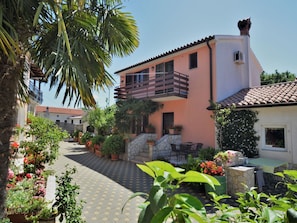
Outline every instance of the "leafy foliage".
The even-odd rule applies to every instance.
[[[103,144],[102,148],[102,152],[106,155],[113,154],[120,154],[124,152],[125,144],[124,145],[124,140],[122,136],[118,134],[115,134],[108,137],[107,137]]]
[[[169,219],[173,222],[191,222],[190,219],[194,219],[198,222],[206,222],[206,211],[201,201],[197,198],[185,193],[177,194],[172,193],[184,182],[189,182],[208,183],[213,187],[220,183],[214,178],[205,174],[194,171],[189,171],[185,173],[183,169],[174,167],[170,164],[162,161],[151,161],[144,164],[137,164],[138,167],[144,172],[154,178],[154,182],[149,194],[143,193],[134,193],[127,202],[137,196],[143,196],[147,199],[145,201],[141,206],[141,212],[138,219],[138,223],[144,223],[148,222],[155,223],[159,222],[160,223],[165,222]],[[122,210],[123,211],[125,206],[124,206]]]
[[[29,113],[28,118],[32,121],[27,129],[26,127],[25,133],[28,138],[33,140],[22,141],[20,146],[25,148],[24,152],[25,156],[33,162],[35,168],[38,168],[47,163],[52,164],[54,160],[58,157],[59,143],[64,139],[68,137],[68,133],[66,131],[62,131],[55,123],[48,119],[41,117],[36,117]]]
[[[207,214],[204,205],[196,198],[184,193],[178,194],[173,192],[184,182],[192,182],[207,183],[212,186],[217,185],[219,182],[212,177],[195,171],[188,171],[184,174],[182,169],[174,167],[171,164],[160,161],[154,161],[137,165],[144,172],[154,178],[154,182],[149,194],[139,192],[132,195],[127,202],[137,196],[142,196],[146,199],[140,207],[141,211],[138,220],[139,223],[161,223],[165,222],[188,223],[192,222],[207,223],[238,223],[242,222],[259,223],[276,223],[280,222],[289,223],[295,223],[297,219],[297,205],[296,194],[297,170],[286,170],[282,173],[275,174],[286,179],[283,183],[287,184],[288,192],[284,198],[278,195],[268,195],[264,193],[259,193],[253,188],[246,188],[246,192],[242,193],[238,193],[237,206],[231,206],[221,201],[230,197],[227,195],[217,195],[211,191],[213,206],[217,212]],[[122,209],[124,212],[125,204]]]
[[[277,83],[292,81],[294,81],[296,78],[295,74],[288,72],[288,71],[280,73],[276,70],[275,73],[271,74],[266,74],[268,73],[263,72],[260,77],[261,79],[261,85],[265,85]]]
[[[69,168],[67,165],[66,171],[62,173],[60,177],[58,177],[57,181],[57,185],[56,200],[54,204],[54,207],[56,207],[58,211],[58,214],[60,214],[59,221],[63,222],[64,219],[66,223],[80,223],[85,222],[81,218],[83,205],[82,206],[83,201],[81,200],[77,201],[77,197],[79,194],[79,187],[77,184],[73,183],[73,179],[72,175],[76,173],[76,169],[74,168]]]
[[[159,103],[151,101],[152,100],[143,100],[131,98],[130,98],[126,100],[121,100],[116,103],[117,107],[115,115],[115,121],[116,127],[120,133],[131,133],[131,129],[132,129],[131,123],[141,123],[141,122],[144,117],[147,117],[159,109],[161,105]]]
[[[216,128],[217,132],[217,141],[219,146],[221,150],[230,150],[241,151],[244,155],[248,157],[252,157],[258,154],[257,145],[257,141],[259,140],[259,136],[256,135],[256,131],[254,129],[254,124],[258,121],[257,116],[257,112],[249,110],[237,110],[233,107],[229,108],[221,108],[219,104],[214,104],[214,109],[212,117],[215,121]]]
[[[87,120],[90,125],[95,127],[99,135],[109,135],[114,126],[115,120],[114,115],[116,107],[114,105],[103,109],[99,107],[96,108],[92,110],[89,110],[86,117]]]
[[[222,133],[223,140],[222,145],[222,149],[225,150],[229,149],[230,150],[241,151],[245,156],[249,157],[253,157],[258,155],[257,144],[258,139],[259,141],[259,136],[257,136],[254,128],[254,124],[258,121],[256,112],[249,110],[240,110],[238,111],[233,111],[228,117],[228,123],[221,129]]]

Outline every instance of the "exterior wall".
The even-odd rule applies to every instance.
[[[69,114],[52,113],[46,113],[46,112],[44,113],[39,113],[38,116],[39,116],[50,119],[51,120],[54,122],[56,122],[58,119],[60,122],[61,123],[65,123],[63,122],[67,121],[67,123],[71,123],[70,119],[69,118]]]
[[[248,36],[216,36],[216,46],[215,53],[216,61],[215,65],[216,69],[216,91],[217,101],[220,101],[236,93],[241,90],[241,89],[260,85],[260,76],[262,69],[258,61],[253,53],[250,48],[250,41]],[[234,62],[234,52],[241,51],[244,57],[244,63],[238,64]]]
[[[255,125],[255,129],[260,137],[259,144],[258,142],[259,153],[260,157],[267,158],[275,159],[285,161],[292,163],[297,164],[297,106],[284,106],[280,107],[275,107],[263,108],[251,109],[258,112],[258,116],[259,120]],[[285,129],[285,150],[275,150],[272,148],[265,147],[265,127],[269,127],[271,128],[276,127],[280,127]]]
[[[157,64],[174,60],[174,70],[189,76],[189,93],[187,99],[172,100],[162,101],[163,107],[149,117],[149,122],[155,126],[158,138],[162,136],[163,113],[174,112],[174,125],[183,125],[182,136],[182,141],[200,142],[204,144],[204,147],[215,147],[215,131],[214,122],[210,117],[212,112],[207,110],[210,100],[219,101],[237,92],[243,88],[258,84],[260,80],[261,67],[256,58],[250,49],[248,36],[215,36],[215,39],[209,42],[212,52],[212,67],[213,73],[212,90],[213,98],[211,98],[210,65],[210,51],[206,43],[202,43],[183,50],[165,56],[126,70],[120,73],[120,85],[125,87],[125,75],[138,72],[145,69],[149,68],[150,78],[154,78],[155,74],[154,68]],[[189,69],[189,55],[194,52],[198,52],[198,67],[193,69]],[[234,51],[242,51],[245,57],[245,63],[241,65],[234,63]]]

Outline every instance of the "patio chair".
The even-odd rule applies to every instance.
[[[179,158],[181,154],[180,152],[181,152],[180,148],[177,148],[179,147],[175,144],[170,144],[171,146],[170,157],[170,161],[172,157],[176,157],[176,163],[178,163],[179,159]]]

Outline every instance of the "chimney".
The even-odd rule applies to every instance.
[[[249,33],[249,31],[251,27],[251,22],[250,18],[246,18],[248,19],[245,19],[238,21],[238,27],[240,31],[240,35],[245,35],[250,36]]]

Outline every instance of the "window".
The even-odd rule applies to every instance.
[[[158,64],[156,66],[156,77],[160,77],[169,73],[170,73],[170,74],[174,72],[174,61],[172,60],[164,63]]]
[[[189,69],[197,68],[198,67],[198,63],[197,52],[190,54],[189,57]]]
[[[135,84],[134,88],[135,87],[139,87],[143,85],[148,85],[147,81],[149,80],[149,69],[144,69],[144,70],[137,72],[133,74],[127,74],[126,77],[126,85],[130,85]],[[142,83],[144,84],[139,84]],[[144,82],[146,83],[143,83]]]
[[[285,129],[283,128],[265,128],[265,144],[266,148],[270,147],[275,148],[285,148]]]

